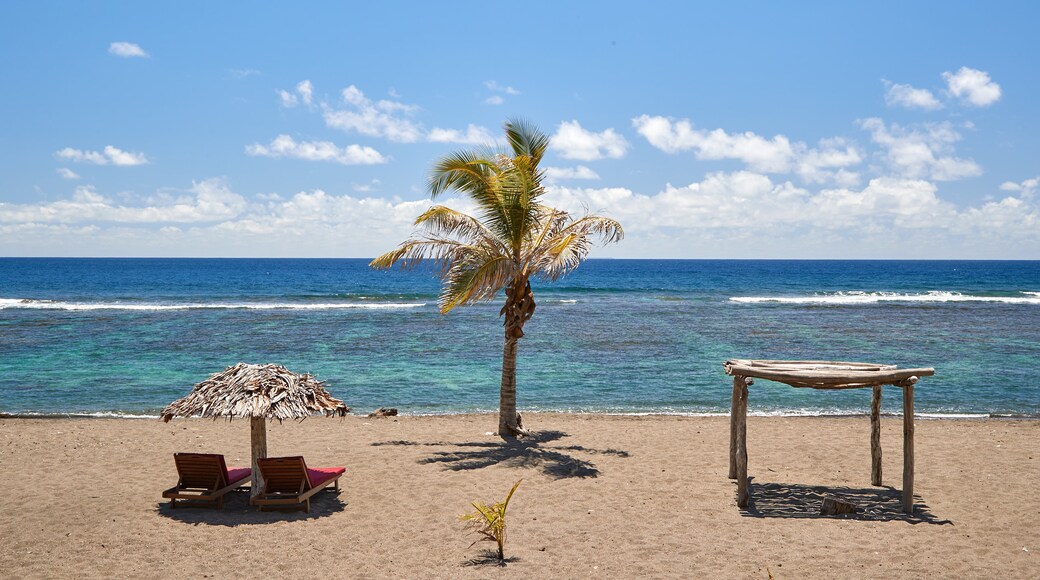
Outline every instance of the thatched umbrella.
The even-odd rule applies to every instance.
[[[324,383],[311,375],[293,373],[281,365],[269,364],[262,365],[238,363],[196,385],[190,394],[175,401],[162,410],[161,417],[165,423],[174,417],[225,417],[230,420],[236,417],[250,417],[252,468],[252,495],[259,493],[262,483],[256,461],[267,456],[266,420],[304,419],[319,412],[327,416],[345,416],[351,409],[341,401],[332,397],[324,387]]]

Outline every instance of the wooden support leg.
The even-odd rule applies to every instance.
[[[737,479],[737,463],[736,459],[737,445],[737,420],[738,408],[744,383],[744,377],[740,376],[734,376],[733,382],[731,402],[730,433],[729,462],[728,479]]]
[[[258,459],[267,457],[267,452],[266,419],[254,417],[250,419],[251,441],[251,462],[252,472],[250,498],[256,497],[262,493],[263,489],[263,481],[262,476],[258,467]]]
[[[748,461],[746,443],[746,422],[748,395],[747,383],[751,382],[739,376],[742,380],[740,386],[741,393],[738,401],[737,424],[736,459],[737,467],[737,505],[741,508],[747,508],[749,496],[747,468]]]
[[[880,438],[880,412],[882,388],[879,384],[873,387],[873,392],[871,408],[871,455],[872,461],[871,480],[871,484],[876,486],[882,485],[882,452]]]
[[[903,455],[903,507],[905,513],[913,514],[914,457],[914,384],[918,378],[912,376],[903,387],[903,412],[904,416],[903,427],[904,444]]]

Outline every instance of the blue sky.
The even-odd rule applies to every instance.
[[[677,3],[523,3],[297,3],[259,9],[249,3],[213,2],[140,3],[28,2],[6,4],[0,13],[0,107],[0,256],[234,256],[371,257],[408,236],[411,222],[430,202],[423,187],[427,169],[437,156],[497,137],[506,117],[526,116],[555,137],[545,164],[549,173],[548,202],[577,213],[587,209],[617,218],[626,226],[626,241],[592,256],[699,258],[1040,258],[1040,133],[1037,10],[1032,3],[778,3],[728,3],[724,6]],[[447,197],[441,201],[465,210],[466,201]]]

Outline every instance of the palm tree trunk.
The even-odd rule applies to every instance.
[[[505,317],[504,345],[500,394],[499,436],[505,439],[512,439],[519,435],[529,435],[530,433],[522,427],[516,408],[516,369],[518,345],[519,339],[524,336],[523,325],[531,318],[536,306],[528,280],[520,279],[509,285],[506,290],[506,300],[501,312]]]
[[[509,336],[509,331],[507,330],[505,339],[503,356],[500,392],[499,419],[499,435],[503,438],[514,438],[522,430],[517,423],[516,400],[516,368],[518,344],[518,340]]]

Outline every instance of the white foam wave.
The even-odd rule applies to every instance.
[[[67,413],[53,412],[43,412],[28,411],[9,414],[9,416],[24,418],[107,418],[130,419],[159,419],[159,415],[127,413],[110,411],[88,412],[71,412]]]
[[[963,303],[967,302],[1021,304],[1040,305],[1040,292],[1021,292],[1029,296],[981,296],[948,291],[932,291],[920,293],[872,292],[854,291],[823,293],[806,296],[742,296],[730,297],[730,301],[740,303],[751,303],[815,304],[840,305],[873,304],[889,302],[906,303]]]
[[[542,408],[531,410],[538,413],[553,413],[643,417],[662,416],[693,417],[729,417],[729,412],[709,411],[683,411],[675,410],[641,411],[606,410],[578,408],[574,409],[558,408]],[[158,419],[159,415],[110,411],[86,412],[47,412],[25,411],[13,413],[0,413],[0,417],[37,418],[105,418],[128,419]],[[850,411],[835,409],[787,409],[778,410],[749,411],[749,416],[783,418],[788,417],[853,418],[864,417],[868,415],[860,411]],[[926,412],[914,414],[918,419],[949,419],[972,420],[1000,418],[1035,419],[1040,418],[1034,415],[1006,415],[985,413]],[[424,411],[403,412],[402,415],[421,417],[430,416],[476,415],[496,413],[494,409],[464,409],[458,410]],[[901,416],[894,413],[883,413],[883,416]],[[201,419],[196,416],[193,420]]]
[[[377,310],[382,309],[404,309],[424,307],[427,303],[377,303],[373,302],[359,303],[268,303],[255,302],[251,303],[131,303],[116,302],[102,303],[0,298],[0,309],[33,309],[79,311],[109,310],[148,311],[163,311],[205,309],[287,310],[314,310],[359,309]]]

